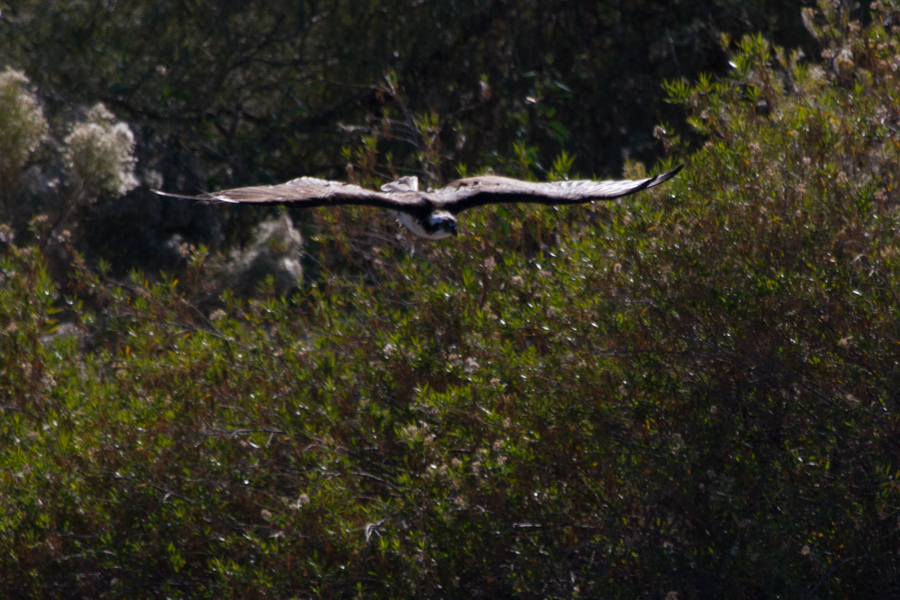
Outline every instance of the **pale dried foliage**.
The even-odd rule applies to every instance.
[[[223,280],[227,288],[239,297],[249,297],[254,295],[260,285],[270,277],[274,293],[285,294],[295,288],[303,273],[302,265],[298,258],[302,248],[302,238],[299,231],[293,225],[287,213],[279,217],[261,222],[254,232],[252,243],[246,249],[235,249],[226,260],[213,260],[209,268],[215,279]]]
[[[129,127],[124,122],[116,122],[113,114],[102,104],[97,104],[88,112],[86,121],[73,126],[69,134],[65,139],[65,161],[68,168],[73,188],[80,194],[93,194],[104,192],[116,195],[123,195],[137,186],[138,182],[134,174],[135,159],[133,155],[134,145],[134,137]]]
[[[36,96],[28,91],[27,87],[29,80],[22,72],[8,68],[0,74],[0,183],[7,192],[20,174],[23,166],[47,134],[48,126]]]

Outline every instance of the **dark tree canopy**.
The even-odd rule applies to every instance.
[[[382,118],[394,122],[377,145],[406,173],[452,179],[459,164],[475,170],[487,164],[501,169],[516,142],[545,169],[562,148],[577,156],[576,169],[586,175],[619,175],[625,156],[651,163],[660,151],[651,134],[658,122],[681,123],[678,114],[661,102],[661,81],[727,68],[718,36],[760,31],[787,47],[809,45],[798,14],[803,2],[743,1],[670,2],[652,1],[592,3],[483,0],[478,2],[391,0],[387,2],[205,2],[121,0],[112,4],[89,1],[21,0],[3,11],[0,58],[26,71],[56,110],[67,110],[70,104],[103,101],[142,131],[142,164],[162,170],[181,191],[197,191],[198,187],[271,182],[305,174],[336,177],[344,174],[343,146],[359,144],[360,137],[383,131]],[[417,155],[436,144],[437,171],[427,172]]]

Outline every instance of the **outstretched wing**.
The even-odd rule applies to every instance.
[[[308,177],[303,177],[278,185],[245,187],[219,191],[199,196],[186,196],[155,191],[158,195],[209,202],[269,204],[285,204],[305,208],[346,205],[362,205],[386,208],[403,211],[413,211],[426,205],[421,193],[413,192],[403,192],[387,193],[365,189],[351,184]]]
[[[673,170],[650,178],[638,180],[615,180],[599,181],[585,180],[538,183],[493,176],[485,176],[459,180],[430,194],[430,199],[437,205],[454,214],[476,207],[496,203],[537,203],[551,205],[586,203],[595,200],[608,200],[624,196],[659,185],[672,178],[681,170],[682,165]]]

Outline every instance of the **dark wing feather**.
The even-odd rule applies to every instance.
[[[419,209],[426,205],[421,193],[413,192],[387,193],[369,190],[351,184],[308,177],[302,177],[279,185],[245,187],[219,191],[199,196],[185,196],[156,191],[156,193],[165,196],[209,202],[269,204],[284,204],[305,208],[346,205],[364,205],[404,211]]]
[[[538,183],[492,176],[485,176],[459,180],[430,194],[430,198],[434,204],[454,214],[476,207],[496,203],[537,203],[549,205],[572,204],[581,204],[596,200],[608,200],[624,196],[659,185],[675,176],[683,168],[680,166],[673,170],[650,178],[638,180],[618,180],[597,181],[587,180]]]

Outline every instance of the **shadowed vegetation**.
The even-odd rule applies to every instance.
[[[304,280],[287,296],[269,278],[250,299],[210,292],[210,250],[185,243],[178,275],[118,271],[68,238],[0,228],[0,409],[0,592],[7,598],[178,597],[667,598],[889,598],[900,585],[899,319],[900,37],[896,2],[875,3],[863,18],[826,2],[801,14],[821,48],[821,59],[775,46],[760,35],[720,39],[731,65],[727,74],[667,82],[663,98],[686,114],[697,148],[667,125],[655,131],[667,154],[659,169],[686,162],[677,180],[622,202],[556,209],[496,206],[467,213],[461,237],[434,244],[413,240],[371,209],[312,211],[297,221],[304,234]],[[346,154],[355,176],[369,184],[402,160],[378,151],[385,129]],[[527,177],[542,173],[521,144],[505,155]],[[571,155],[559,153],[552,176],[572,170]],[[61,256],[70,257],[66,279],[51,275]]]

